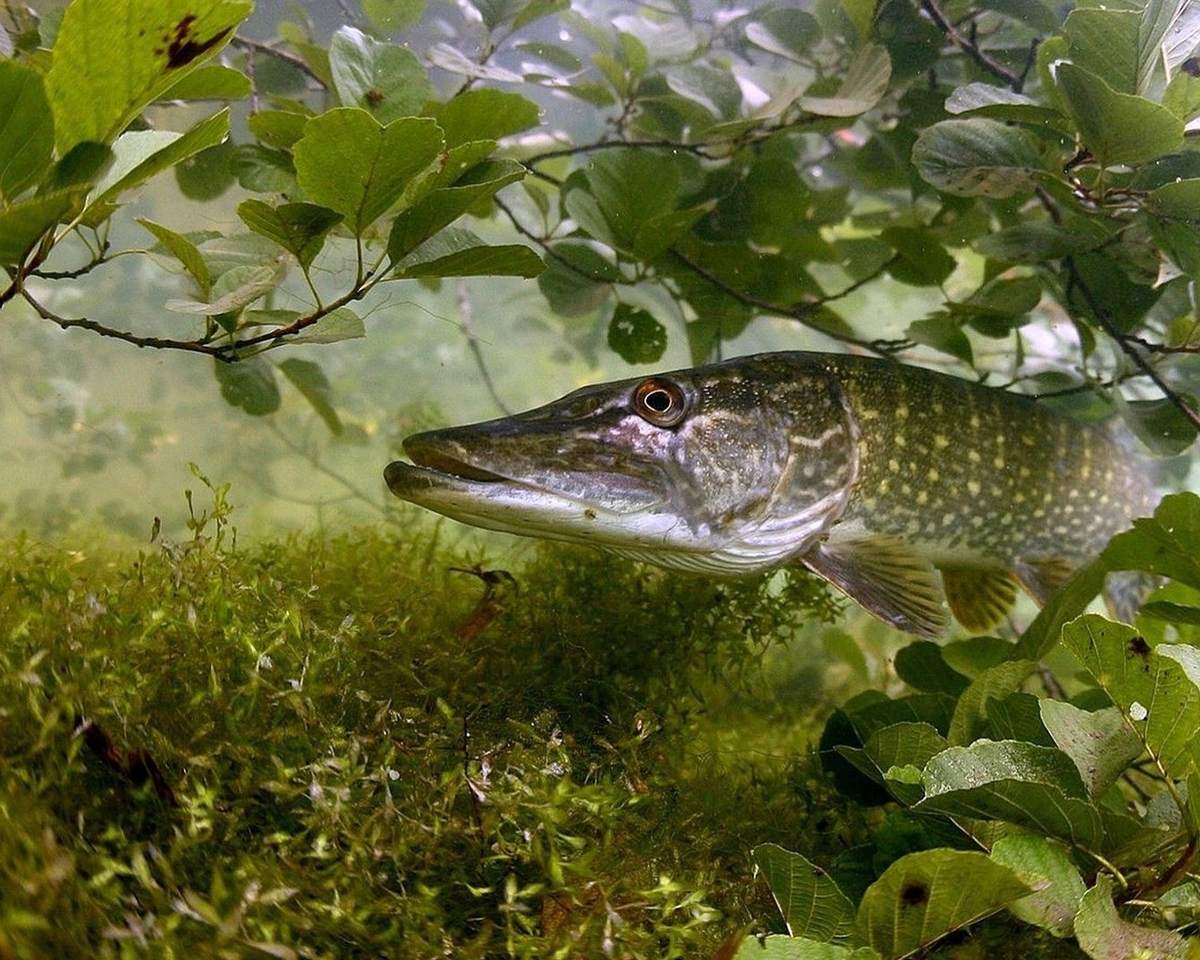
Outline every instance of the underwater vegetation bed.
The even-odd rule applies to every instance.
[[[810,772],[811,696],[778,721],[770,755],[730,753],[736,737],[706,716],[704,687],[731,717],[756,676],[755,653],[794,624],[799,590],[821,603],[821,592],[803,581],[767,596],[760,582],[727,586],[653,573],[587,552],[547,549],[520,572],[473,570],[429,539],[363,530],[335,538],[233,545],[219,510],[191,541],[118,557],[9,539],[0,557],[0,957],[172,956],[697,956],[773,907],[751,876],[750,845],[803,831],[835,844],[839,810]],[[763,738],[766,717],[746,718],[747,735]]]
[[[825,589],[805,575],[720,583],[664,573],[583,550],[544,546],[520,570],[489,569],[442,547],[433,535],[359,530],[339,536],[234,544],[221,489],[212,512],[193,519],[193,539],[116,555],[10,538],[0,551],[0,958],[119,956],[428,957],[747,957],[760,948],[745,937],[785,931],[779,873],[802,863],[834,864],[841,888],[857,897],[905,853],[971,845],[896,803],[869,805],[824,769],[814,746],[830,713],[863,686],[897,688],[883,645],[855,655],[844,635],[803,625],[837,613]],[[949,957],[1083,957],[1073,943],[1000,912],[921,953]],[[850,948],[769,937],[763,957],[851,957]],[[919,693],[895,708],[902,713],[932,699]],[[771,844],[804,854],[792,862]]]

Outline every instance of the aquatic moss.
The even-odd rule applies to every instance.
[[[0,956],[244,954],[323,956],[684,956],[714,945],[768,906],[749,876],[748,845],[806,823],[813,812],[792,791],[808,767],[809,703],[795,705],[791,751],[740,766],[737,778],[711,727],[702,690],[721,676],[724,690],[750,690],[756,653],[794,626],[803,607],[828,603],[811,582],[719,584],[665,575],[582,551],[548,548],[524,571],[490,571],[444,557],[431,540],[363,531],[328,540],[296,539],[233,549],[227,529],[202,515],[194,542],[157,546],[134,557],[57,549],[19,539],[4,546],[0,576],[0,754],[6,770],[0,804]]]
[[[522,570],[495,570],[447,554],[432,538],[366,530],[333,538],[299,538],[234,547],[219,501],[214,514],[193,515],[194,540],[117,556],[13,540],[0,557],[0,957],[120,956],[707,957],[748,930],[780,928],[766,889],[752,877],[749,850],[764,840],[788,844],[824,863],[885,842],[916,844],[905,828],[838,795],[809,748],[829,707],[825,658],[802,638],[801,621],[833,611],[825,590],[803,575],[723,583],[671,575],[583,550],[546,546]]]

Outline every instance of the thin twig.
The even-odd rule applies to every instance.
[[[1164,395],[1195,428],[1200,432],[1200,415],[1185,401],[1183,397],[1169,386],[1151,363],[1145,357],[1140,346],[1131,338],[1118,329],[1112,320],[1107,309],[1099,303],[1090,289],[1078,272],[1072,257],[1068,257],[1063,261],[1068,271],[1068,303],[1070,288],[1078,289],[1094,318],[1134,364]]]
[[[480,347],[480,341],[474,329],[472,308],[465,281],[459,283],[456,299],[460,318],[460,326],[467,339],[468,346],[479,370],[484,384],[494,403],[504,415],[510,415],[512,411],[501,397],[490,374]]]
[[[171,349],[204,354],[228,361],[229,345],[214,345],[196,341],[186,341],[169,338],[142,336],[107,326],[96,321],[85,318],[68,318],[57,315],[44,306],[26,290],[22,290],[22,295],[39,316],[55,324],[64,330],[76,328],[84,329],[102,336],[125,341],[140,348]]]
[[[932,0],[920,0],[920,7],[934,22],[949,41],[961,49],[982,68],[1003,80],[1015,91],[1020,89],[1022,78],[999,63],[985,53],[969,39],[964,37]]]
[[[240,36],[235,36],[230,44],[248,52],[262,53],[289,64],[304,73],[324,89],[325,83],[300,56],[289,52],[271,44],[253,40]]]

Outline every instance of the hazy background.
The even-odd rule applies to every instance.
[[[390,284],[355,308],[366,318],[367,338],[327,346],[286,348],[269,355],[278,361],[295,355],[319,361],[333,385],[346,432],[336,438],[286,382],[282,410],[264,419],[249,416],[222,401],[208,357],[142,349],[77,330],[66,332],[36,317],[20,302],[5,307],[0,355],[0,528],[45,538],[70,533],[146,540],[155,516],[169,535],[179,535],[187,515],[183,490],[194,489],[198,505],[208,501],[187,465],[194,462],[217,484],[231,481],[236,523],[242,536],[336,529],[367,522],[414,522],[416,511],[388,496],[380,474],[404,435],[416,429],[495,416],[544,402],[587,382],[637,374],[605,344],[607,317],[560,318],[551,314],[534,281],[489,278],[424,287],[415,282]],[[47,285],[39,291],[59,313],[169,333],[187,329],[192,319],[163,310],[164,302],[187,291],[172,262],[127,255],[76,282]],[[180,231],[229,228],[238,202],[252,195],[235,185],[214,202],[188,201],[170,174],[153,181],[134,204],[114,218],[113,246],[141,248],[152,239],[133,219],[143,215]],[[883,279],[838,307],[850,320],[865,320],[872,336],[893,336],[940,301],[938,294]],[[832,348],[833,343],[786,320],[763,319],[727,347],[727,356],[773,348]],[[596,111],[521,85],[521,93],[541,96],[545,121],[538,137],[566,128],[577,138],[595,134]],[[421,23],[402,35],[417,53],[463,25],[466,6],[430,0]],[[670,346],[657,370],[689,365],[683,324],[659,302],[643,300],[670,329]],[[357,5],[309,1],[302,6],[314,20],[320,42],[357,12]],[[260,0],[246,33],[265,40],[296,5],[284,0]],[[329,290],[345,289],[336,252],[317,263]],[[440,90],[453,89],[461,80],[434,69],[431,77]],[[534,25],[566,44],[556,18]],[[245,104],[234,123],[235,140],[244,121]],[[504,193],[519,202],[521,187],[515,184]],[[634,4],[608,3],[612,9],[633,10]],[[270,305],[290,307],[285,294]]]

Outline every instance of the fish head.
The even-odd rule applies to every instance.
[[[590,544],[668,567],[727,573],[767,568],[812,547],[845,510],[857,472],[857,430],[835,381],[818,369],[801,373],[764,355],[659,375],[585,387],[535,410],[491,421],[416,434],[403,441],[410,462],[395,461],[384,471],[388,487],[401,498],[475,526],[530,536]]]

